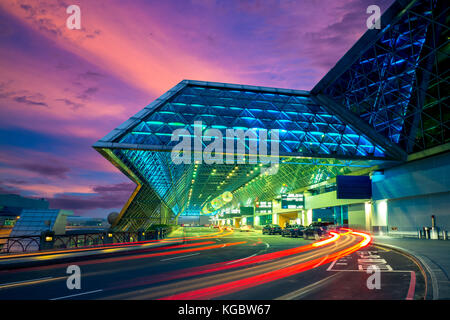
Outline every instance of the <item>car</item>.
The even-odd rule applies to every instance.
[[[217,229],[215,228],[220,228],[220,226],[218,225],[212,225],[212,228]]]
[[[251,231],[251,227],[248,225],[243,225],[242,227],[241,225],[240,231],[243,232],[247,232]]]
[[[223,228],[224,230],[231,231],[233,230],[233,227],[230,225],[224,225]]]
[[[283,229],[281,234],[284,238],[286,236],[295,237],[299,237],[303,236],[303,231],[305,228],[304,226],[300,225],[287,225],[285,229]]]
[[[333,223],[329,222],[313,222],[313,223],[309,225],[306,229],[303,230],[303,237],[304,239],[308,239],[312,238],[315,239],[320,238],[328,234],[328,230],[331,225],[333,225]]]
[[[262,230],[262,234],[266,234],[266,233],[270,235],[275,234],[281,234],[282,230],[280,226],[275,224],[269,224],[265,226],[264,226]]]

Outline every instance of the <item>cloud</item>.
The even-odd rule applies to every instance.
[[[21,154],[17,154],[15,148],[10,148],[9,153],[4,153],[0,155],[0,167],[16,170],[24,170],[38,175],[44,177],[49,178],[66,179],[70,169],[68,166],[63,164],[64,159],[59,159],[54,156],[37,152],[30,152],[26,150]],[[34,160],[22,160],[25,158]],[[9,177],[10,180],[13,177]]]
[[[48,107],[48,104],[43,102],[34,101],[30,99],[32,97],[22,96],[17,96],[19,97],[14,97],[14,101],[18,102],[19,103],[23,103],[28,105],[32,105]]]
[[[85,105],[81,103],[77,103],[70,100],[66,98],[61,98],[59,99],[54,100],[56,101],[60,101],[64,102],[67,106],[70,106],[73,111],[78,110],[78,109],[83,107]]]
[[[97,72],[91,71],[87,70],[89,71],[87,71],[83,73],[78,74],[78,77],[85,80],[97,80],[105,77],[105,75]]]
[[[67,174],[70,170],[70,168],[61,165],[55,164],[41,164],[33,162],[23,162],[25,163],[20,163],[15,166],[15,167],[24,169],[32,172],[37,173],[40,175],[48,177],[53,177],[61,179],[66,179],[67,177],[66,173]]]
[[[122,191],[128,192],[133,188],[134,184],[130,183],[120,183],[111,185],[106,185],[94,186],[93,189],[94,191],[99,193],[118,192],[124,192]]]
[[[48,199],[50,203],[51,207],[72,210],[79,210],[106,209],[118,208],[123,207],[130,196],[135,187],[134,183],[117,183],[119,184],[103,185],[94,186],[93,189],[95,193],[84,195],[56,194],[53,198]]]
[[[86,89],[81,93],[83,94],[78,95],[77,98],[83,100],[87,100],[91,98],[91,94],[92,95],[99,91],[99,88],[95,87],[90,87]]]

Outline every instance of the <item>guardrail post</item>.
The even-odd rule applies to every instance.
[[[146,233],[145,231],[141,229],[141,230],[138,231],[138,241],[144,241],[146,238],[145,239]]]
[[[442,236],[443,240],[448,240],[448,239],[447,231],[446,230],[442,230]]]
[[[104,239],[104,244],[110,244],[114,242],[113,239],[113,233],[110,231],[107,232],[103,235]]]
[[[44,231],[41,233],[40,240],[40,250],[44,250],[53,249],[55,240],[55,233],[52,231]]]

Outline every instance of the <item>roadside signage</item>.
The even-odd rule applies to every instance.
[[[270,213],[272,213],[272,201],[262,201],[258,202],[255,202],[255,214]]]
[[[296,194],[289,193],[285,194],[281,194],[281,208],[284,209],[303,209],[304,207],[304,195],[302,194]]]

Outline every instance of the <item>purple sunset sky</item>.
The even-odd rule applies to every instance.
[[[76,214],[103,217],[110,212],[120,210],[134,188],[134,184],[94,150],[91,145],[182,80],[189,79],[310,90],[356,41],[366,31],[367,7],[373,4],[379,5],[383,13],[394,0],[311,0],[295,1],[291,0],[229,1],[222,0],[122,1],[109,0],[71,1],[2,0],[0,4],[0,61],[2,73],[0,84],[0,193],[14,193],[26,196],[48,198],[52,208],[72,209]],[[81,30],[66,29],[66,9],[71,3],[81,7]]]

